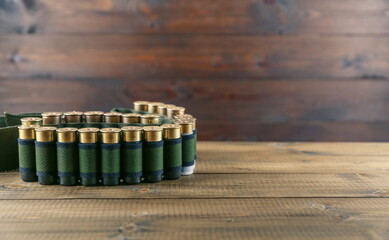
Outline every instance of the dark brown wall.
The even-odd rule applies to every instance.
[[[118,106],[129,107],[134,100],[156,100],[185,106],[199,118],[200,140],[293,140],[348,141],[385,141],[389,140],[389,34],[389,1],[381,0],[180,0],[0,0],[0,111],[13,112],[59,110],[106,110]]]

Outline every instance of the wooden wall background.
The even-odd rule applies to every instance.
[[[222,140],[385,141],[389,141],[389,0],[383,0],[121,0],[0,0],[0,111],[16,112],[58,110],[107,110],[116,106],[130,106],[131,101],[141,99],[161,101],[186,106],[199,118],[200,140]]]

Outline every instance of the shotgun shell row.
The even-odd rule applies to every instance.
[[[121,179],[127,184],[138,184],[143,181],[148,182],[159,182],[164,178],[168,180],[178,179],[180,176],[192,174],[196,164],[197,155],[196,146],[197,135],[196,118],[189,114],[185,114],[185,108],[170,104],[166,104],[159,102],[136,101],[133,108],[141,113],[130,113],[91,111],[85,112],[74,111],[68,112],[49,112],[41,113],[42,117],[28,117],[20,119],[22,124],[19,128],[19,163],[22,181],[37,181],[41,184],[46,185],[59,183],[66,186],[71,186],[80,183],[85,186],[97,186],[100,182],[104,185],[118,185]],[[156,125],[161,124],[161,116],[171,118],[174,123],[146,127],[128,126],[121,128],[95,128],[86,126],[95,126],[84,123],[114,123]],[[72,123],[74,127],[57,128],[63,123]]]
[[[117,112],[107,112],[93,111],[83,112],[73,111],[64,113],[56,112],[48,112],[42,113],[42,118],[25,118],[21,119],[23,125],[60,125],[62,122],[67,123],[126,123],[130,124],[134,123],[151,124],[160,124],[160,115],[156,114],[147,114],[129,113],[125,114]]]
[[[80,181],[83,186],[91,186],[98,185],[100,181],[106,186],[117,185],[122,178],[126,184],[139,184],[143,177],[145,182],[160,182],[164,175],[167,180],[179,179],[183,172],[183,160],[193,159],[192,149],[186,150],[183,140],[188,132],[192,125],[184,123],[183,125],[177,124],[165,124],[161,126],[155,126],[141,127],[129,126],[121,128],[83,128],[79,129],[70,127],[60,128],[49,126],[23,125],[19,127],[19,164],[23,181],[37,181],[43,185],[55,184],[59,181],[60,185],[69,186],[75,185]],[[185,151],[191,152],[185,155]]]
[[[178,106],[170,104],[166,104],[159,102],[138,101],[134,101],[134,110],[136,111],[154,113],[165,116],[169,118],[173,118],[176,116],[183,116],[185,113],[185,108],[183,107]]]

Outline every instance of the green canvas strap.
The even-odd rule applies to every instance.
[[[14,126],[12,127],[4,127],[4,124],[0,129],[0,171],[14,170],[18,168],[19,164],[18,163],[18,141],[17,143],[18,135],[18,128]]]

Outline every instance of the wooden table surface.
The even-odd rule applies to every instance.
[[[23,183],[17,172],[0,173],[0,239],[7,239],[166,239],[352,239],[389,239],[389,143],[282,143],[200,142],[196,174],[173,181],[166,181],[156,184],[142,184],[134,186],[122,185],[114,187],[86,187],[42,186],[37,183]]]

